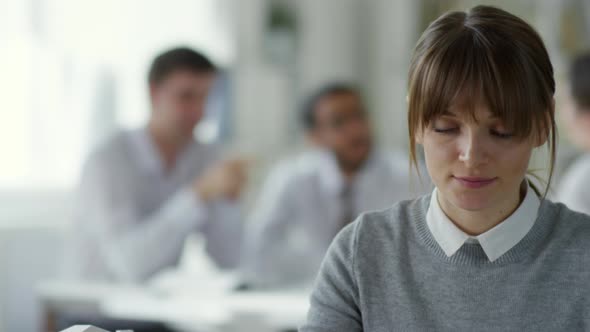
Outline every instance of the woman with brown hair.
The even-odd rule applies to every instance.
[[[449,12],[431,23],[417,44],[409,71],[408,118],[411,157],[415,161],[415,143],[423,146],[428,172],[435,186],[432,194],[415,200],[398,203],[386,210],[363,214],[352,224],[341,231],[332,244],[324,261],[311,297],[311,307],[303,331],[576,331],[590,330],[590,218],[544,199],[547,189],[541,191],[527,180],[526,173],[533,150],[547,144],[550,151],[550,175],[555,159],[554,81],[552,65],[542,40],[532,27],[521,19],[503,10],[486,6],[478,6],[466,12]]]

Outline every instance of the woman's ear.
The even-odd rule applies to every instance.
[[[544,130],[541,136],[537,138],[534,144],[534,147],[537,148],[541,147],[543,145],[547,142],[548,137],[549,136],[545,133],[549,131],[545,130]]]

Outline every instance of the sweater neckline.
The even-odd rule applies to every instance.
[[[433,254],[439,259],[451,264],[462,265],[487,266],[493,266],[504,265],[519,262],[527,258],[534,257],[538,249],[546,240],[551,231],[557,213],[555,209],[550,209],[551,202],[543,199],[540,205],[538,214],[533,226],[525,236],[513,247],[493,262],[490,262],[480,244],[466,243],[453,255],[448,257],[438,243],[427,226],[426,216],[431,199],[431,195],[421,197],[413,203],[414,219],[412,223],[419,241]]]

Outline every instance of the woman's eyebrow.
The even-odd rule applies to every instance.
[[[460,117],[457,112],[453,108],[449,107],[440,114],[440,116],[451,117],[458,118]],[[488,120],[499,120],[503,121],[503,119],[499,116],[498,115],[488,111],[487,117]]]
[[[453,111],[449,109],[444,110],[440,115],[443,116],[453,117],[457,117],[457,114]]]

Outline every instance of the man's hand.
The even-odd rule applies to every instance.
[[[229,159],[221,162],[211,167],[195,180],[193,186],[194,190],[204,202],[207,202],[221,198],[227,198],[233,200],[238,199],[246,181],[246,171],[247,161],[239,159]]]

